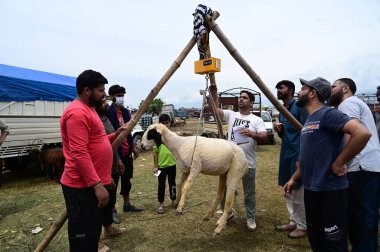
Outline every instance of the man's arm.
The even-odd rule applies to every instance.
[[[215,115],[216,112],[222,121],[224,117],[224,115],[223,110],[219,108],[219,102],[217,93],[217,89],[216,85],[210,85],[209,89],[210,93],[209,99],[207,100],[208,102],[209,107],[212,113]],[[216,111],[213,111],[212,109],[211,100],[212,98],[215,102]]]
[[[350,136],[348,141],[343,150],[336,159],[332,166],[332,170],[335,175],[342,176],[347,172],[347,168],[345,164],[357,155],[366,145],[372,135],[369,130],[362,125],[356,120],[350,120],[343,126],[342,131]]]

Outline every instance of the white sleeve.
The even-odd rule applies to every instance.
[[[223,120],[228,123],[230,115],[234,112],[230,110],[223,110],[224,116]]]
[[[351,118],[354,118],[360,120],[360,108],[359,104],[356,103],[350,100],[346,100],[346,101],[340,104],[343,106],[338,106],[338,110],[339,110]]]
[[[262,132],[266,132],[266,130],[264,122],[262,119],[263,118],[257,118],[256,125],[255,124],[256,128],[256,132],[258,133]]]

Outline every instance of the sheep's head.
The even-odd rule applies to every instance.
[[[144,134],[142,138],[142,142],[141,144],[143,149],[150,150],[153,148],[153,147],[155,143],[158,147],[162,144],[161,135],[162,137],[162,132],[167,129],[165,125],[159,123],[155,123],[155,124],[150,125]]]

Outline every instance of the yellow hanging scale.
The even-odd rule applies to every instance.
[[[211,57],[210,58],[202,59],[194,62],[194,72],[197,74],[203,74],[219,72],[221,71],[221,60],[217,58]]]

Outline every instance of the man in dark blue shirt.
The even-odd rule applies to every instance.
[[[350,160],[364,148],[371,136],[370,132],[356,120],[352,120],[346,115],[339,111],[325,106],[323,102],[331,97],[331,84],[321,77],[308,81],[300,79],[302,86],[297,105],[306,109],[309,115],[301,132],[300,147],[300,167],[301,177],[304,184],[304,198],[309,242],[313,250],[322,252],[331,251],[348,251],[347,228],[347,212],[348,182],[346,176],[347,169],[346,164]],[[343,141],[344,133],[349,134],[349,139],[345,147]]]

